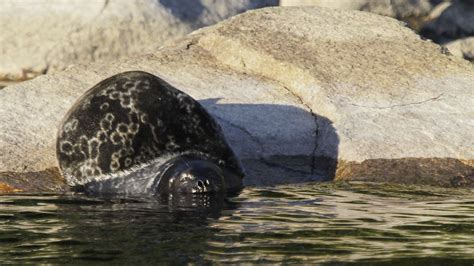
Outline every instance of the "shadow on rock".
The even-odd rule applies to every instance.
[[[201,1],[187,0],[159,0],[160,4],[167,8],[172,14],[184,22],[195,23],[203,14],[206,10],[206,6],[202,5]],[[188,8],[183,8],[184,5]]]
[[[160,4],[169,10],[173,15],[181,20],[181,21],[194,24],[198,21],[204,16],[209,15],[208,13],[213,11],[206,6],[201,3],[205,1],[187,0],[159,0]],[[278,6],[279,2],[278,0],[251,0],[249,1],[241,1],[244,2],[249,2],[242,5],[247,7],[240,10],[236,10],[238,14],[248,9],[254,9],[269,6]],[[224,7],[230,4],[223,1],[220,4],[218,0],[211,4],[214,6],[221,6],[224,11]],[[207,26],[204,24],[198,26],[200,27]]]
[[[314,181],[329,181],[334,179],[336,173],[337,165],[339,138],[331,120],[325,117],[295,106],[274,104],[236,104],[220,103],[218,99],[213,98],[199,101],[218,121],[222,127],[226,138],[241,161],[246,172],[246,178],[244,182],[246,186],[286,184]]]
[[[316,181],[332,181],[336,175],[339,141],[339,137],[330,119],[295,106],[275,104],[237,104],[221,103],[219,99],[211,98],[199,101],[220,124],[224,132],[225,137],[242,163],[246,173],[244,181],[244,186],[263,186],[298,183]],[[49,172],[45,172],[46,179],[36,173],[0,173],[0,185],[4,184],[8,191],[63,191],[68,189],[56,168]],[[46,180],[41,185],[29,180]],[[49,177],[55,179],[50,182]]]

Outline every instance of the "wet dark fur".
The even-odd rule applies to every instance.
[[[132,169],[137,166],[146,164],[158,158],[183,153],[195,153],[204,154],[207,158],[227,172],[231,173],[240,178],[244,176],[242,169],[232,150],[225,141],[221,128],[200,104],[188,95],[178,90],[158,77],[145,72],[133,71],[115,75],[101,82],[85,93],[73,106],[66,115],[60,126],[57,143],[57,156],[62,173],[70,185],[83,185],[101,178]]]

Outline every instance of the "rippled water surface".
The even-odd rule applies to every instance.
[[[186,262],[205,263],[210,261],[227,262],[267,263],[278,262],[345,264],[358,263],[372,264],[447,265],[474,265],[474,190],[390,186],[370,184],[304,184],[304,185],[263,188],[247,188],[237,197],[226,200],[202,197],[194,198],[191,204],[177,200],[159,200],[148,198],[97,198],[80,195],[0,195],[0,263],[80,263],[99,262],[118,263]]]

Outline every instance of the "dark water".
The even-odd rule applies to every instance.
[[[284,186],[268,188],[247,188],[237,197],[227,200],[204,197],[195,198],[191,201],[161,200],[146,198],[94,198],[81,195],[0,195],[0,264],[49,263],[74,263],[147,264],[159,262],[204,264],[208,262],[235,263],[270,263],[277,262],[300,263],[355,264],[460,265],[474,265],[474,191],[460,189],[456,190],[363,184],[307,184],[295,186]]]

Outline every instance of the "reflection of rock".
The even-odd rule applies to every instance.
[[[160,76],[200,101],[220,123],[228,140],[247,170],[247,184],[267,184],[301,182],[334,176],[338,160],[339,173],[351,173],[335,177],[347,179],[369,176],[373,168],[364,166],[379,162],[388,167],[377,168],[372,173],[385,173],[391,177],[403,173],[414,178],[402,182],[415,182],[417,178],[425,183],[449,185],[452,177],[467,175],[474,159],[472,131],[474,69],[466,61],[447,55],[438,45],[422,40],[411,30],[401,26],[396,20],[363,12],[350,12],[310,7],[271,8],[248,12],[211,27],[197,31],[185,38],[150,55],[74,67],[59,73],[47,75],[0,90],[0,125],[0,171],[39,171],[56,165],[54,147],[56,130],[65,112],[77,98],[97,82],[116,73],[128,70],[143,70]],[[429,168],[444,169],[433,179]],[[385,175],[381,174],[371,180],[385,180]]]
[[[150,1],[107,0],[93,1],[71,0],[38,1],[32,0],[23,1],[4,0],[0,2],[0,80],[24,80],[55,69],[62,69],[72,64],[85,63],[101,59],[110,59],[153,51],[167,40],[180,37],[200,27],[213,24],[225,18],[249,9],[278,4],[277,0],[254,0],[232,1],[197,0],[170,0]]]
[[[474,1],[470,0],[454,0],[452,4],[445,9],[446,4],[439,8],[434,10],[435,14],[430,16],[435,17],[437,18],[424,26],[420,33],[421,35],[438,43],[445,43],[449,41],[474,35]]]
[[[448,43],[446,44],[445,45],[453,55],[469,60],[474,63],[474,37],[469,37],[467,38],[459,39]]]

